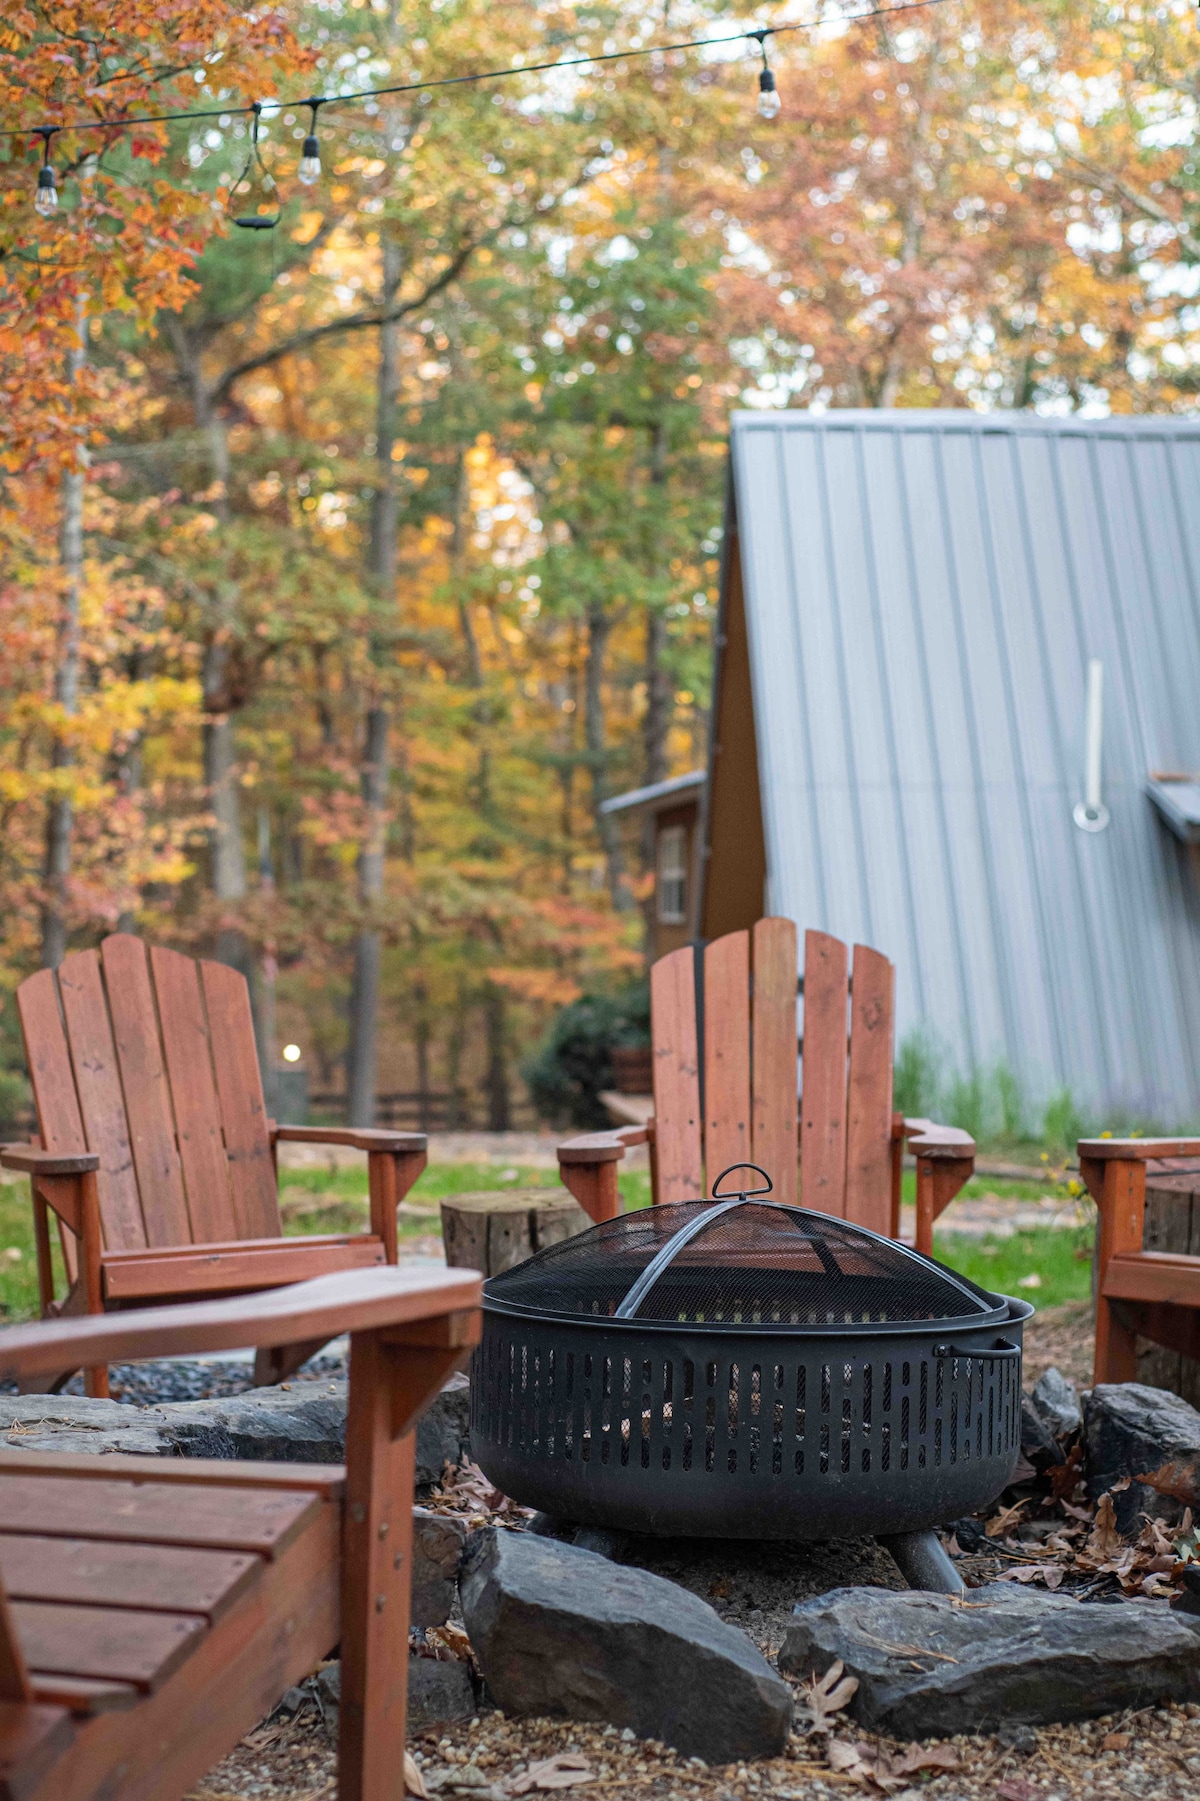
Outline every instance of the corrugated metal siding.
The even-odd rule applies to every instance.
[[[771,907],[810,925],[877,946],[897,962],[899,1031],[930,1026],[962,1071],[1003,1057],[1035,1100],[1066,1083],[1088,1108],[1134,1111],[1176,1127],[1200,1117],[1200,903],[1194,854],[1170,833],[1143,791],[1150,769],[1200,771],[1200,425],[1159,419],[1103,420],[899,411],[739,414],[733,425],[734,479],[748,620]],[[1086,664],[1092,656],[1104,662],[1104,797],[1112,824],[1089,836],[1071,818],[1083,786]]]

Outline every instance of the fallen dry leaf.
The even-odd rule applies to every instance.
[[[823,1730],[830,1718],[846,1706],[858,1690],[859,1682],[857,1677],[844,1675],[844,1662],[836,1659],[822,1677],[812,1679],[804,1685],[805,1700],[817,1730]]]
[[[1121,1549],[1122,1541],[1116,1526],[1115,1511],[1110,1491],[1106,1492],[1099,1497],[1093,1529],[1085,1548],[1087,1555],[1094,1559],[1110,1559]]]
[[[996,1786],[996,1794],[1003,1801],[1038,1801],[1038,1792],[1030,1783],[1019,1778],[1011,1778],[1000,1781]]]
[[[1118,1751],[1127,1750],[1131,1743],[1131,1734],[1116,1731],[1107,1734],[1101,1742],[1101,1749]]]
[[[583,1755],[578,1753],[563,1753],[533,1764],[518,1776],[509,1779],[504,1785],[507,1792],[513,1796],[523,1795],[533,1789],[550,1791],[595,1781],[596,1776]]]
[[[985,1533],[988,1538],[1002,1537],[1019,1518],[1021,1514],[1029,1504],[1028,1500],[1021,1500],[986,1521]]]
[[[448,1622],[440,1626],[429,1629],[428,1635],[449,1650],[453,1657],[461,1661],[470,1662],[473,1656],[470,1640],[465,1630],[452,1622]]]
[[[1200,1505],[1200,1462],[1193,1460],[1173,1460],[1165,1463],[1155,1470],[1137,1476],[1138,1482],[1165,1496],[1176,1499],[1189,1506]]]
[[[1035,1582],[1043,1582],[1047,1588],[1053,1591],[1060,1587],[1066,1572],[1062,1564],[1038,1563],[1037,1564],[1019,1565],[1002,1572],[998,1580],[1015,1581],[1023,1584]]]
[[[915,1743],[897,1758],[883,1749],[875,1749],[865,1743],[849,1744],[843,1741],[832,1741],[829,1747],[829,1763],[832,1771],[877,1787],[886,1792],[906,1785],[906,1777],[924,1770],[952,1771],[961,1767],[958,1752],[950,1745],[921,1746]]]
[[[428,1793],[420,1771],[411,1753],[406,1748],[403,1760],[403,1775],[404,1787],[407,1794],[416,1797],[418,1801],[428,1801]]]

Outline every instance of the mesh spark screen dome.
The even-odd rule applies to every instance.
[[[997,1311],[997,1298],[908,1247],[828,1215],[771,1202],[741,1199],[663,1204],[602,1223],[487,1281],[484,1299],[526,1313],[755,1329],[812,1329],[920,1321],[987,1320]]]

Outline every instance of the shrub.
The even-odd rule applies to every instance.
[[[642,981],[606,994],[589,994],[566,1006],[555,1018],[538,1048],[523,1066],[522,1072],[539,1115],[552,1123],[594,1129],[611,1124],[599,1096],[602,1091],[616,1086],[611,1054],[614,1047],[647,1047],[651,1044],[649,982]]]

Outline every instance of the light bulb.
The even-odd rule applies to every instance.
[[[40,167],[34,201],[34,207],[38,214],[44,218],[52,218],[57,214],[58,196],[53,167],[47,162]]]
[[[777,90],[773,73],[770,68],[764,67],[760,73],[759,80],[758,111],[764,119],[774,119],[781,111],[781,101]]]
[[[297,172],[297,178],[304,186],[313,186],[320,180],[322,172],[319,143],[315,135],[311,134],[304,139],[302,155]]]
[[[289,1063],[294,1063],[299,1061],[301,1057],[301,1049],[296,1043],[289,1043],[283,1047],[282,1055],[285,1061]]]

